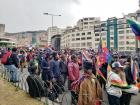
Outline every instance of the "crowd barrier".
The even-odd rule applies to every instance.
[[[55,92],[57,93],[57,90],[58,88],[61,92],[62,91],[61,95],[60,93],[58,98],[59,102],[49,100],[47,94],[48,96],[48,93],[49,89],[48,91],[44,91],[44,95],[45,94],[47,95],[43,97],[41,96],[41,92],[39,88],[39,86],[37,86],[37,83],[35,83],[37,88],[38,94],[39,92],[39,97],[35,98],[36,99],[43,102],[44,104],[45,105],[71,105],[71,98],[70,91],[67,89],[66,88],[64,85],[63,88],[65,91],[62,90],[62,87],[59,87],[56,83],[55,86],[56,84],[55,88],[54,86],[52,87]],[[29,87],[28,84],[26,80],[29,75],[29,73],[27,72],[22,72],[18,71],[19,82],[18,83],[14,83],[10,82],[10,76],[12,72],[11,72],[4,67],[4,65],[0,64],[0,73],[1,77],[8,81],[9,82],[17,88],[15,89],[19,89],[24,90],[28,95],[29,91]],[[102,105],[106,105],[107,104],[103,101],[102,100]],[[48,87],[48,86],[44,81],[45,86]],[[44,88],[44,86],[41,87]],[[56,90],[56,85],[57,87],[57,88]],[[39,82],[41,81],[36,81]]]

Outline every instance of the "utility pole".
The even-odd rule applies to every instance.
[[[53,36],[53,32],[54,20],[54,16],[62,16],[60,15],[52,14],[48,13],[44,13],[42,14],[51,16],[52,20],[52,21],[51,25],[52,23],[51,31],[51,38]]]

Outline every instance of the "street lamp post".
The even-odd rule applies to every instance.
[[[52,14],[48,13],[44,13],[42,14],[51,16],[52,20],[52,22],[51,33],[53,36],[53,29],[54,19],[53,21],[55,15],[56,16],[62,16],[60,15]]]

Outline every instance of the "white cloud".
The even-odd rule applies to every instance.
[[[59,17],[55,17],[54,20],[54,25],[56,25],[60,27],[75,24],[80,18],[93,16],[94,17],[100,17],[103,19],[114,16],[121,17],[123,13],[128,14],[126,13],[135,12],[138,8],[138,0],[0,0],[0,23],[2,23],[6,24],[6,31],[11,32],[15,32],[31,30],[38,30],[45,29],[50,26],[51,26],[51,17],[42,15],[45,12],[47,12],[55,14],[60,14],[63,16]]]
[[[81,0],[81,5],[73,5],[73,6],[72,10],[71,10],[76,19],[88,16],[91,17],[89,16],[102,17],[100,18],[105,19],[109,17],[115,17],[113,16],[121,17],[123,12],[124,13],[127,14],[127,13],[134,12],[138,9],[138,0]]]

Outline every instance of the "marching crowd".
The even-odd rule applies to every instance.
[[[46,87],[53,91],[53,85],[58,93],[54,93],[53,98],[54,99],[50,98],[51,100],[55,100],[59,101],[57,99],[60,93],[61,94],[65,91],[64,86],[65,88],[68,80],[68,88],[71,92],[71,105],[101,105],[101,103],[104,99],[103,98],[103,94],[104,90],[107,93],[109,105],[130,105],[131,97],[138,94],[139,89],[137,85],[140,81],[139,74],[139,68],[140,64],[138,56],[132,58],[131,56],[127,56],[113,55],[112,60],[110,64],[104,63],[99,68],[97,65],[96,53],[93,50],[90,56],[90,60],[84,59],[82,57],[82,52],[73,52],[69,50],[59,51],[59,52],[52,49],[48,48],[44,50],[38,49],[27,49],[15,48],[9,49],[11,48],[6,48],[1,50],[0,58],[1,56],[1,62],[7,70],[11,72],[10,81],[11,82],[15,83],[19,82],[19,77],[17,76],[19,71],[22,72],[27,69],[30,75],[30,77],[34,77],[35,76],[42,79],[41,80],[48,86]],[[133,59],[137,71],[136,73],[137,75],[135,80],[131,68],[132,60],[130,59]],[[102,74],[102,75],[97,74],[98,68]],[[29,94],[32,89],[30,89],[30,84],[27,80],[29,87]],[[108,67],[112,68],[111,69],[108,73]],[[60,87],[61,89],[57,88]]]

